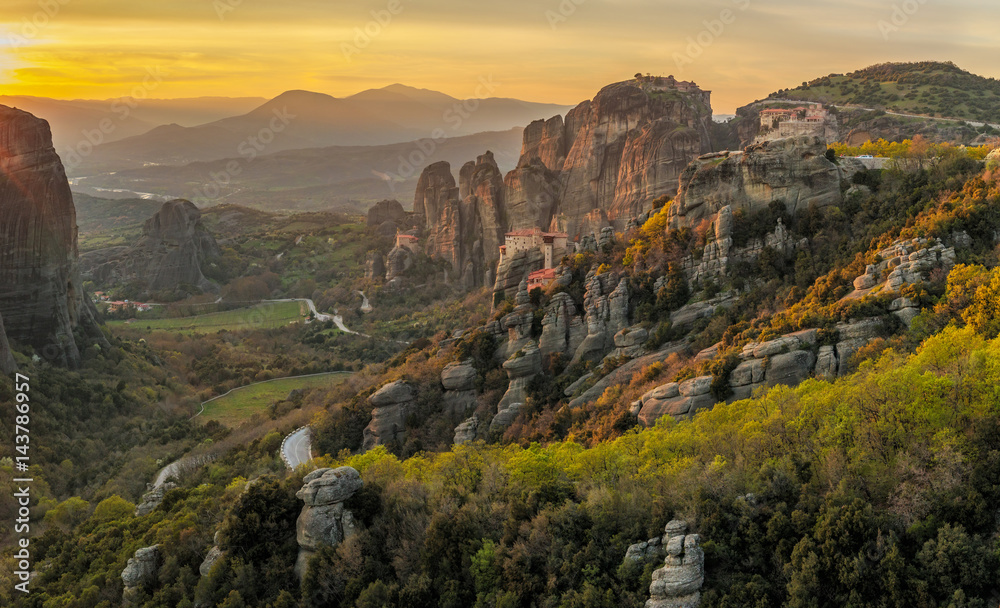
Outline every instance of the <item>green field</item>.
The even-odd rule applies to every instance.
[[[268,329],[286,326],[291,323],[302,321],[308,313],[307,304],[300,302],[276,302],[260,304],[252,307],[194,316],[162,319],[146,319],[139,318],[129,324],[124,321],[112,321],[107,324],[111,327],[122,327],[127,326],[137,329],[149,328],[151,330],[198,333],[208,333],[223,330]]]
[[[349,372],[335,372],[318,376],[280,379],[259,383],[236,389],[226,395],[204,404],[204,412],[197,418],[203,423],[214,420],[233,428],[250,419],[255,413],[264,412],[269,405],[287,397],[291,390],[331,386],[341,383],[349,376]]]

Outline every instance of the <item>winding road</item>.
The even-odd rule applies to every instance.
[[[179,480],[184,472],[211,462],[215,460],[215,456],[209,455],[202,456],[186,456],[169,464],[159,471],[153,483],[153,488],[158,488],[172,478]]]
[[[302,464],[309,463],[312,459],[311,444],[311,431],[309,427],[305,426],[293,432],[286,437],[282,443],[281,450],[281,456],[288,467],[293,470]]]

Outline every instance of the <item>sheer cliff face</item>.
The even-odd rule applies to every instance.
[[[88,252],[81,257],[80,266],[83,277],[103,285],[137,282],[144,285],[147,295],[156,291],[177,289],[183,286],[193,286],[205,291],[213,291],[218,288],[203,275],[201,268],[206,259],[220,256],[221,252],[216,241],[201,222],[201,212],[193,203],[179,199],[165,203],[155,215],[145,222],[142,237],[130,247],[115,247]]]
[[[687,164],[697,156],[710,151],[709,124],[712,112],[707,91],[683,92],[654,87],[643,88],[634,81],[607,86],[591,101],[585,101],[563,117],[535,121],[525,128],[520,163],[501,180],[491,153],[461,167],[457,189],[448,163],[436,163],[426,168],[418,183],[413,211],[423,217],[428,254],[451,261],[455,271],[467,277],[471,262],[477,278],[499,258],[498,247],[508,230],[537,228],[565,231],[573,238],[599,230],[610,223],[620,227],[649,207],[652,199],[676,193],[679,178]],[[473,254],[481,249],[483,266]]]
[[[18,369],[15,362],[7,340],[2,318],[0,318],[0,374],[9,375]]]
[[[645,91],[633,83],[627,82],[606,86],[592,101],[577,107],[568,115],[566,123],[567,157],[560,172],[561,188],[556,214],[565,218],[565,226],[559,226],[573,236],[580,232],[583,217],[599,209],[614,225],[622,224],[642,212],[644,205],[661,195],[676,193],[678,179],[685,166],[697,156],[711,150],[708,132],[711,111],[707,93],[686,94],[674,91]]]
[[[160,211],[144,224],[144,235],[138,246],[147,259],[146,272],[141,276],[148,277],[150,290],[174,288],[183,284],[195,285],[203,289],[210,289],[211,285],[202,274],[201,264],[206,258],[221,255],[216,241],[201,224],[201,213],[193,203],[182,200],[174,200],[164,204]]]
[[[841,204],[842,200],[841,184],[852,176],[856,168],[853,164],[845,162],[838,166],[825,158],[826,144],[822,138],[814,136],[801,136],[753,145],[740,152],[726,152],[701,158],[689,165],[680,179],[680,189],[670,210],[670,223],[671,227],[692,226],[704,219],[711,219],[725,206],[735,211],[742,208],[751,213],[766,208],[773,201],[782,201],[793,216],[813,206],[822,207]]]
[[[0,106],[0,286],[0,309],[8,337],[17,343],[33,346],[38,354],[54,363],[74,367],[80,362],[80,355],[72,330],[82,325],[88,334],[99,335],[89,301],[84,298],[76,268],[77,242],[75,209],[63,166],[53,147],[48,123],[25,112]]]
[[[489,266],[487,256],[496,259],[504,234],[508,229],[505,207],[504,180],[492,154],[488,152],[473,162],[466,163],[460,170],[460,181],[457,188],[449,163],[441,161],[428,166],[421,175],[414,204],[415,213],[420,217],[424,227],[424,248],[428,255],[450,261],[453,271],[452,277],[460,279],[469,288],[487,283],[484,270]]]

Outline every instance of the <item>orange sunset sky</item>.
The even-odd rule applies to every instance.
[[[1000,77],[1000,5],[994,0],[697,0],[505,0],[496,3],[444,0],[3,0],[0,12],[0,94],[64,98],[113,98],[129,95],[150,69],[158,69],[166,76],[147,96],[164,98],[208,96],[274,96],[288,89],[306,89],[341,96],[397,82],[439,90],[459,98],[474,97],[480,77],[492,75],[497,87],[492,96],[571,104],[593,96],[602,85],[631,77],[635,73],[673,74],[712,90],[715,112],[730,113],[738,106],[808,79],[886,61],[951,60],[963,68],[988,77]],[[371,37],[357,37],[366,27]]]

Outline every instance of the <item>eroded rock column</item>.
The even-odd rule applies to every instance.
[[[295,495],[305,503],[296,523],[297,534],[296,538],[300,548],[295,567],[296,574],[301,581],[305,574],[308,561],[316,551],[325,546],[334,547],[355,534],[357,529],[353,513],[344,507],[344,503],[364,486],[357,469],[345,466],[336,469],[324,468],[313,471],[304,478],[304,485]]]

